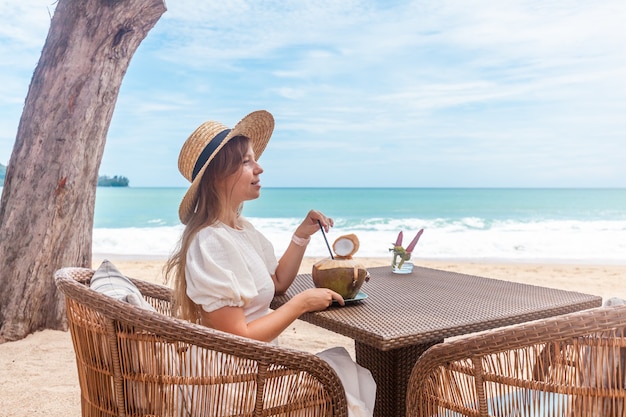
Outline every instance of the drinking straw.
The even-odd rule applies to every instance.
[[[318,222],[320,229],[325,241],[331,257],[331,259],[335,259],[334,258],[331,248],[329,244],[325,233],[321,223],[319,219]]]

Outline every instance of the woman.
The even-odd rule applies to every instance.
[[[334,221],[319,211],[311,210],[296,229],[284,254],[277,262],[272,244],[240,214],[243,202],[259,198],[261,186],[259,177],[263,170],[257,161],[269,141],[274,125],[272,114],[265,111],[256,111],[243,118],[232,130],[215,121],[205,122],[192,133],[181,149],[178,163],[180,172],[191,184],[179,208],[179,217],[185,227],[178,249],[168,262],[165,275],[174,279],[177,313],[182,318],[226,332],[262,341],[271,342],[303,313],[325,309],[335,301],[344,305],[342,296],[330,289],[312,288],[297,294],[275,311],[270,309],[270,303],[275,294],[285,292],[292,283],[299,269],[307,245],[312,235],[322,227],[328,232]],[[371,388],[375,389],[375,385],[368,371],[351,362],[345,350],[332,349],[319,355],[337,368],[341,378],[344,372],[338,368],[349,367],[350,379],[369,379]],[[369,409],[373,409],[373,400],[366,406],[347,389],[349,408]]]
[[[258,176],[264,171],[257,161],[270,138],[274,124],[272,115],[264,111],[258,111],[246,116],[232,131],[217,122],[208,121],[195,130],[183,146],[179,159],[179,170],[192,183],[179,208],[179,217],[186,226],[179,249],[168,263],[168,276],[174,275],[179,314],[184,318],[216,329],[262,341],[272,341],[303,313],[327,308],[335,300],[342,304],[344,299],[337,293],[328,289],[310,289],[297,295],[277,310],[271,312],[269,305],[275,293],[284,293],[295,278],[311,235],[320,229],[319,223],[327,230],[334,224],[332,219],[315,210],[310,211],[295,232],[289,245],[281,259],[277,262],[270,242],[239,214],[244,201],[259,198],[261,186]]]

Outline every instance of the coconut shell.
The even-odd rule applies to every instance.
[[[369,281],[369,274],[365,267],[352,259],[324,259],[314,264],[312,268],[312,276],[315,286],[319,288],[328,288],[338,293],[345,299],[351,299],[355,298],[364,282]]]
[[[337,257],[349,259],[358,251],[359,247],[359,240],[355,234],[349,234],[347,235],[343,235],[339,237],[334,241],[333,246],[333,251],[337,256]]]

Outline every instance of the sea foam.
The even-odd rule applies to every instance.
[[[352,219],[337,219],[336,224],[327,235],[330,244],[342,234],[355,233],[359,239],[360,247],[355,257],[391,257],[389,250],[401,229],[404,235],[405,246],[420,228],[426,229],[413,253],[413,259],[450,259],[474,261],[489,260],[532,262],[550,262],[626,264],[626,220],[607,221],[603,220],[549,220],[520,222],[511,220],[489,221],[474,217],[453,220],[442,219],[369,219],[357,222]],[[136,228],[95,228],[93,232],[93,254],[110,254],[143,257],[168,257],[175,249],[183,229],[183,225]],[[278,257],[283,253],[301,219],[291,218],[248,218],[273,244]],[[321,257],[331,256],[321,234],[313,235],[306,256]]]

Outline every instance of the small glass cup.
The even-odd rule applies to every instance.
[[[404,262],[401,268],[398,268],[398,265],[392,265],[392,272],[396,274],[408,274],[412,273],[414,265],[413,263],[409,262]]]

